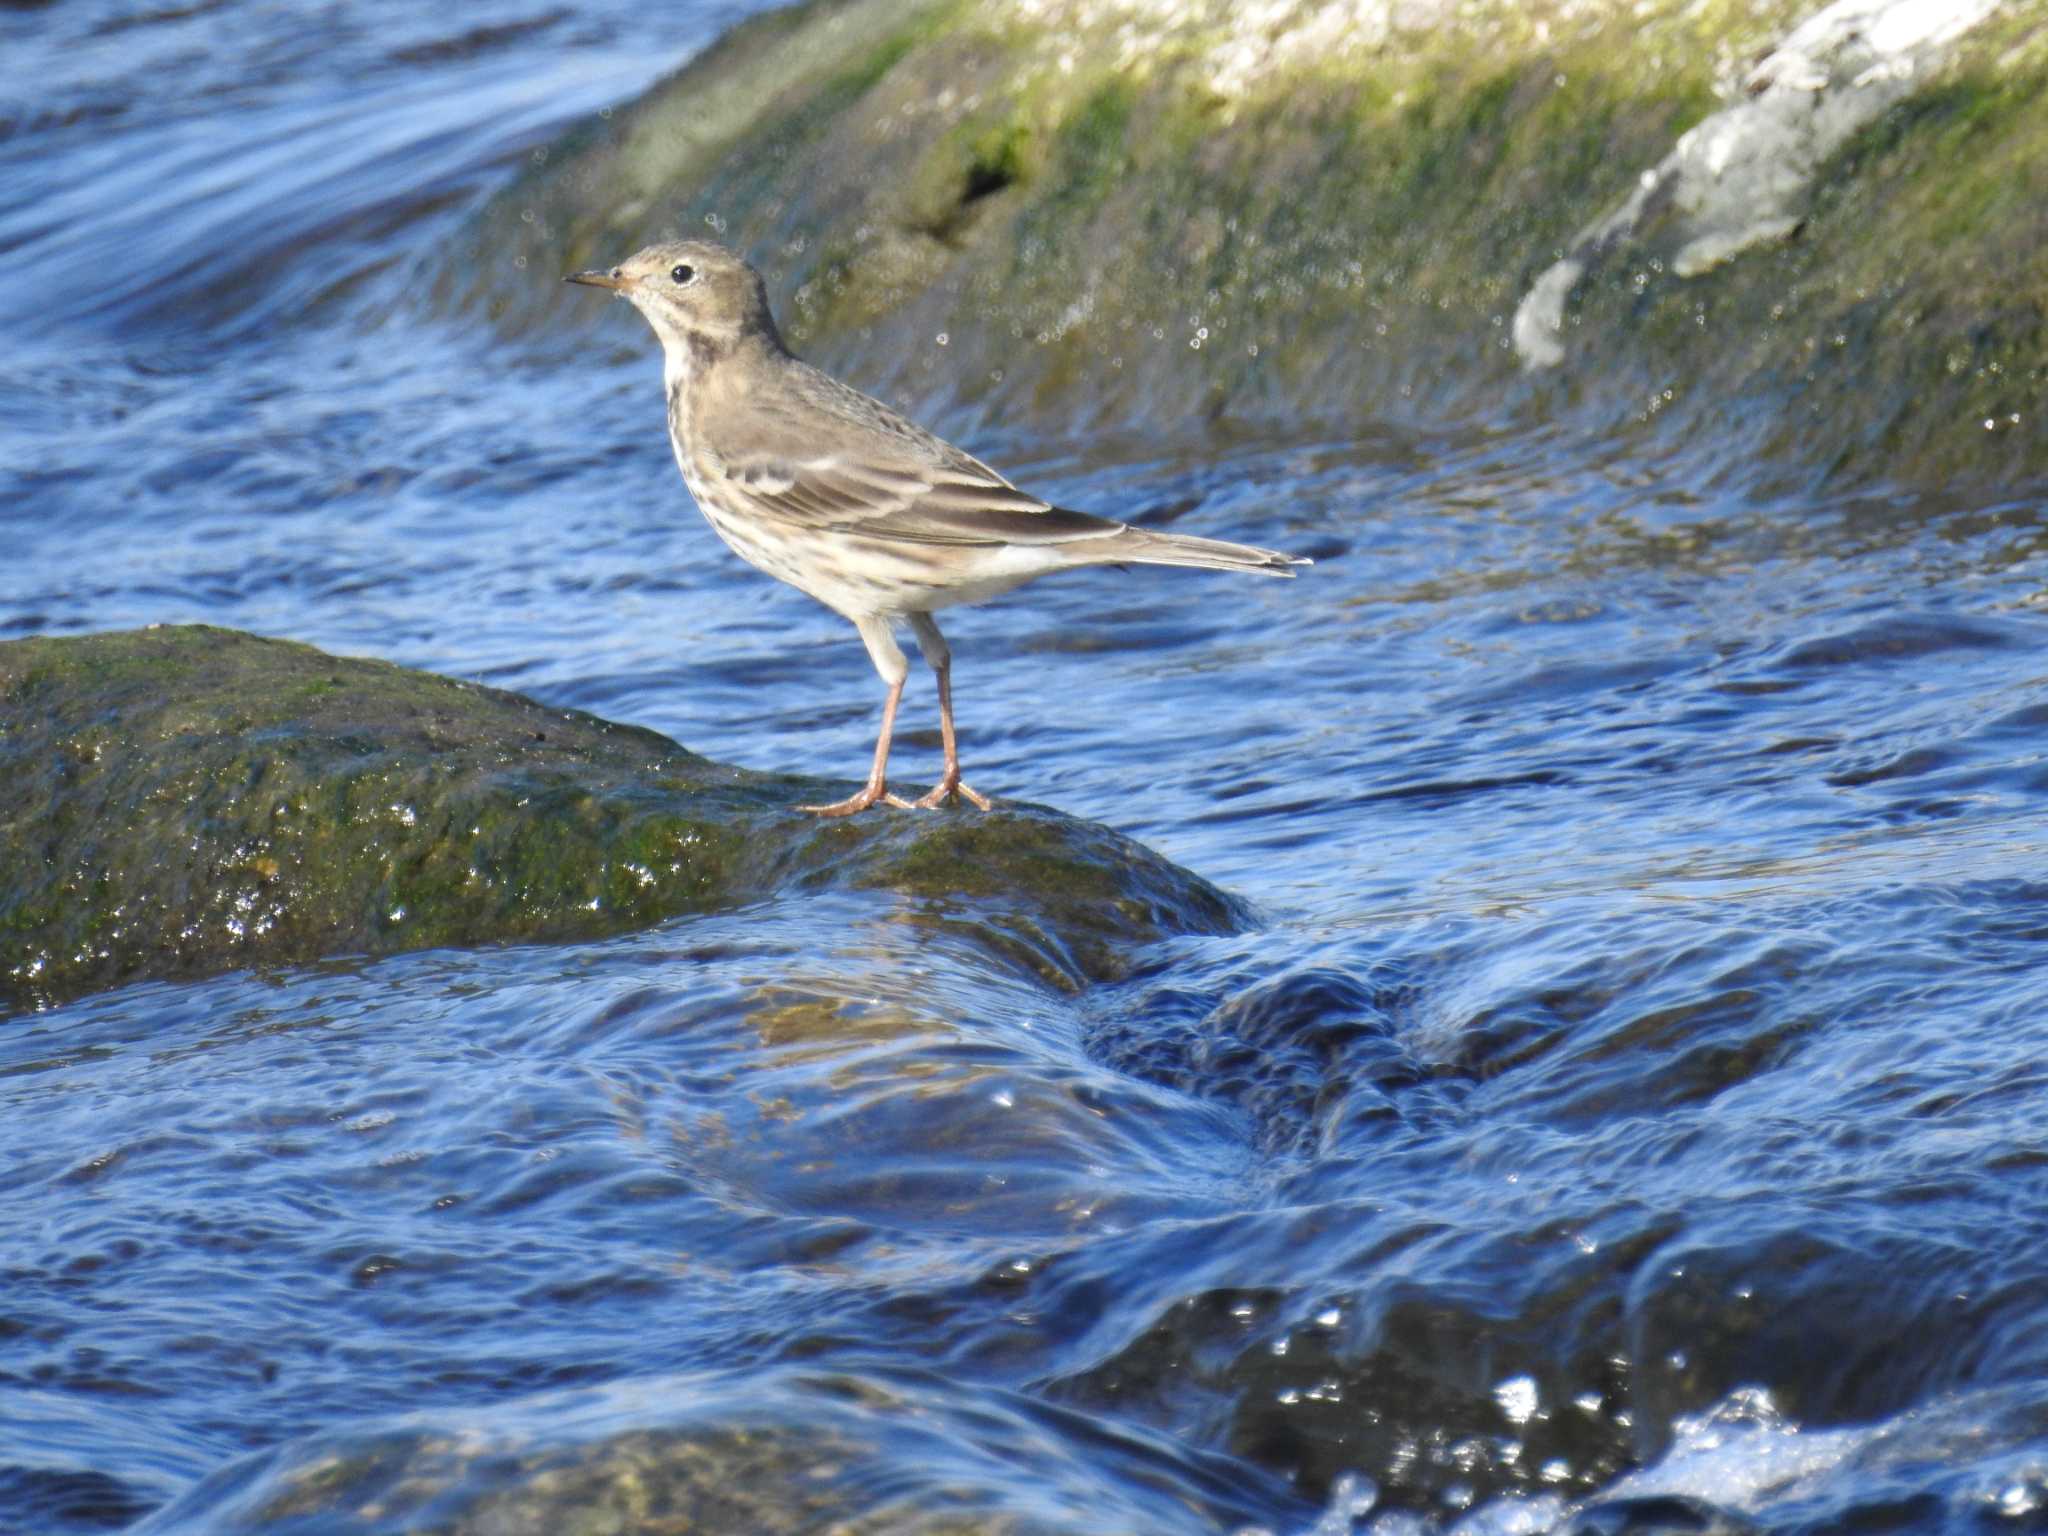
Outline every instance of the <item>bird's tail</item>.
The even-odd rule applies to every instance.
[[[1115,537],[1100,541],[1101,547],[1090,551],[1095,559],[1110,563],[1128,562],[1211,569],[1247,571],[1290,578],[1295,575],[1294,567],[1313,564],[1313,560],[1263,548],[1213,539],[1152,531],[1127,526]]]

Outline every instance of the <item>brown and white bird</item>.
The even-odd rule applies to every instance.
[[[1085,565],[1143,563],[1289,575],[1308,560],[1225,541],[1154,532],[1051,505],[876,401],[792,356],[780,338],[760,275],[736,254],[713,243],[692,240],[651,245],[609,270],[574,272],[565,280],[612,290],[638,307],[662,344],[670,442],[687,487],[715,531],[745,561],[810,595],[853,622],[888,690],[879,736],[866,785],[843,801],[801,808],[823,816],[847,816],[882,801],[904,808],[936,808],[957,793],[986,811],[990,801],[961,781],[950,689],[950,651],[932,616],[937,609],[986,599],[1046,573]],[[937,680],[944,758],[941,782],[915,802],[888,793],[886,773],[892,732],[909,665],[892,631],[907,622]]]

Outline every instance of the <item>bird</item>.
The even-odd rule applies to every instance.
[[[853,815],[882,802],[905,810],[940,808],[959,796],[985,812],[992,802],[962,780],[951,694],[951,653],[933,615],[945,607],[982,601],[1050,572],[1091,565],[1157,564],[1293,576],[1306,558],[1227,541],[1153,531],[1059,506],[1018,488],[997,471],[883,404],[791,354],[774,322],[763,276],[739,254],[715,242],[689,239],[652,244],[609,268],[568,273],[564,281],[604,289],[634,305],[661,342],[669,437],[682,480],[713,530],[742,560],[806,593],[853,623],[887,691],[871,769],[863,786],[845,799],[798,808],[827,819]],[[942,778],[927,794],[909,801],[888,790],[887,761],[909,664],[895,637],[898,624],[907,625],[936,680],[943,751]]]

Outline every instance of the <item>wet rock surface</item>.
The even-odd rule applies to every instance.
[[[1226,932],[1245,918],[1229,897],[1106,829],[1030,808],[881,814],[827,823],[793,809],[830,787],[710,763],[660,736],[484,687],[208,626],[189,626],[0,645],[0,822],[11,853],[0,891],[0,1007],[21,1008],[132,980],[439,946],[600,937],[686,913],[726,910],[783,890],[849,887],[894,892],[915,921],[962,927],[1021,967],[1064,987],[1119,973],[1129,944],[1175,932]]]
[[[1501,408],[1570,416],[1599,430],[1684,434],[1710,420],[1726,473],[1754,479],[1759,464],[1842,480],[1996,478],[2048,469],[2048,425],[2034,406],[2048,377],[2042,164],[2043,6],[1845,0],[1818,16],[1795,4],[1362,7],[1310,1],[1248,13],[1183,6],[1015,0],[996,6],[820,0],[742,26],[631,108],[569,136],[487,206],[435,275],[439,301],[520,332],[571,313],[543,280],[673,233],[716,232],[762,261],[796,344],[905,403],[969,404],[1009,421],[1241,419],[1427,423]]]
[[[1691,128],[1617,209],[1581,233],[1569,254],[1537,279],[1515,313],[1516,350],[1532,366],[1557,366],[1568,357],[1561,339],[1570,291],[1588,269],[1604,261],[1633,259],[1682,278],[1696,277],[1744,252],[1797,236],[1813,206],[1814,178],[1825,163],[1890,108],[1908,98],[1959,39],[1993,13],[1995,0],[1929,4],[1922,0],[1839,0],[1800,25],[1749,72],[1735,101]]]

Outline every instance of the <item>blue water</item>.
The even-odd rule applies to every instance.
[[[2041,1529],[2048,1504],[2048,833],[2048,624],[2040,612],[2040,494],[1755,494],[1714,443],[1604,437],[1514,416],[1330,433],[1125,422],[1006,430],[942,388],[921,410],[1059,502],[1315,554],[1297,582],[1106,570],[1041,583],[949,620],[969,780],[1118,826],[1254,903],[1259,932],[1157,944],[1127,982],[1068,995],[874,893],[799,897],[598,944],[415,956],[122,991],[0,1025],[0,1530],[240,1530],[335,1457],[398,1444],[467,1514],[414,1515],[390,1489],[294,1530],[501,1529],[477,1514],[524,1475],[434,1447],[698,1445],[738,1425],[823,1467],[834,1519],[966,1512],[1000,1529],[1284,1533],[1658,1529],[1713,1513],[1766,1530]],[[655,729],[744,765],[857,778],[872,741],[880,686],[844,621],[736,565],[692,512],[669,459],[651,345],[630,313],[565,290],[553,324],[508,341],[436,314],[417,291],[467,210],[563,128],[628,101],[745,7],[215,4],[165,10],[74,0],[0,13],[0,632],[9,637],[204,620],[482,680]],[[914,786],[936,773],[936,721],[914,674],[897,773]],[[875,364],[851,343],[819,359],[857,381]]]

